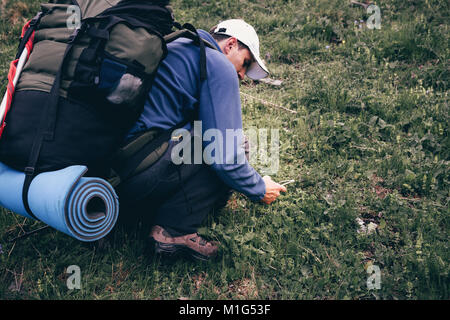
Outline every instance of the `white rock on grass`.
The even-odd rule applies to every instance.
[[[356,218],[356,221],[359,226],[357,233],[362,234],[367,234],[367,235],[371,234],[377,230],[378,225],[372,222],[371,222],[367,225],[365,225],[364,221],[360,218]]]

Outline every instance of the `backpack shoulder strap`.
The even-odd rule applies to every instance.
[[[186,23],[181,26],[178,22],[174,22],[174,26],[179,29],[180,29],[181,33],[173,35],[167,39],[173,41],[183,36],[192,39],[200,48],[200,81],[203,82],[207,77],[206,49],[206,41],[200,37],[197,30],[192,24]]]
[[[165,36],[164,37],[165,42],[168,43],[172,42],[178,39],[183,37],[186,38],[193,40],[195,42],[197,42],[199,37],[198,35],[190,30],[186,29],[181,29],[176,31],[175,31]],[[200,37],[200,39],[204,42],[205,46],[215,50],[217,50],[217,48],[212,44],[208,41]]]

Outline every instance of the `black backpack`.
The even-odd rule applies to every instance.
[[[206,64],[205,43],[192,25],[186,24],[182,26],[175,21],[168,1],[120,0],[55,0],[41,6],[42,10],[29,24],[23,35],[16,58],[20,56],[23,49],[32,36],[34,46],[17,84],[10,109],[5,119],[6,126],[0,141],[0,161],[26,174],[23,192],[24,205],[31,216],[35,217],[29,208],[27,199],[28,189],[34,177],[41,172],[58,170],[73,165],[85,165],[89,168],[88,175],[106,178],[110,177],[111,167],[116,166],[122,180],[134,172],[146,155],[159,148],[170,136],[167,132],[156,139],[146,139],[146,145],[139,157],[124,170],[119,170],[126,162],[120,148],[126,134],[139,117],[158,67],[167,54],[166,44],[180,37],[188,37],[200,46],[200,81],[206,79]],[[122,155],[120,159],[113,160],[118,153]],[[75,27],[69,28],[69,22]]]

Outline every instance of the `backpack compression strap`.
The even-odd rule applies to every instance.
[[[80,29],[76,29],[70,38],[63,57],[62,64],[55,78],[51,91],[40,120],[40,123],[37,134],[34,140],[27,166],[24,171],[26,176],[25,175],[24,185],[22,191],[22,199],[27,213],[35,219],[39,220],[33,213],[29,206],[28,197],[28,192],[32,181],[36,175],[35,169],[39,156],[42,145],[44,140],[49,141],[53,140],[55,120],[48,117],[52,114],[55,114],[58,106],[60,86],[62,75],[66,60],[66,58],[72,50],[74,43],[80,33]],[[83,28],[84,24],[80,27]]]

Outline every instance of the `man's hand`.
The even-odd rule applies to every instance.
[[[270,176],[264,176],[263,179],[265,183],[266,188],[266,192],[264,197],[261,201],[267,204],[271,204],[274,201],[280,196],[280,192],[287,192],[287,188],[273,181]]]

